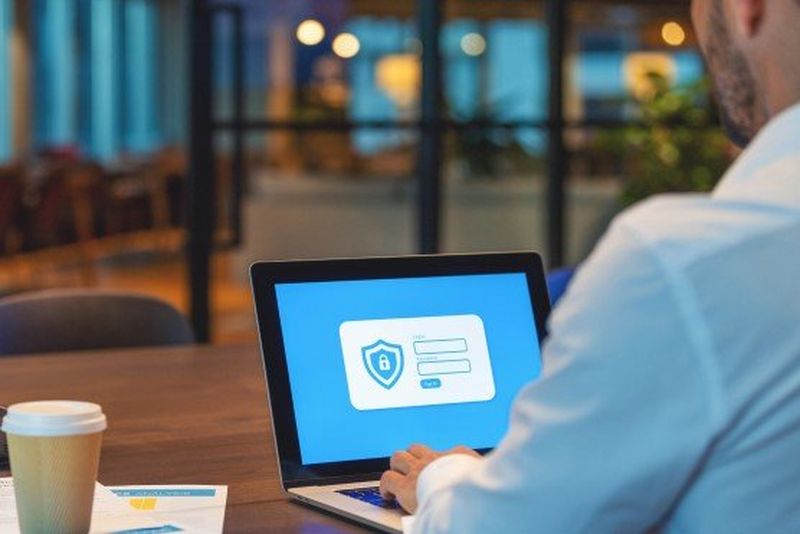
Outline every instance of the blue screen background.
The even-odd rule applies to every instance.
[[[540,374],[541,363],[540,351],[525,273],[493,274],[393,279],[276,284],[276,291],[303,464],[334,462],[387,456],[414,443],[424,443],[436,449],[445,449],[461,444],[476,448],[495,447],[507,429],[511,404],[521,387]],[[463,314],[478,314],[484,321],[496,390],[495,399],[485,402],[364,411],[358,411],[350,404],[338,327],[345,321]]]

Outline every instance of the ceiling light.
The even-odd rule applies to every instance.
[[[348,59],[357,55],[360,49],[360,43],[357,37],[351,33],[341,33],[335,37],[332,44],[332,48],[335,54],[341,58]]]
[[[479,56],[485,52],[486,48],[486,41],[484,37],[477,33],[467,33],[461,38],[460,44],[462,51],[469,56]]]
[[[311,46],[319,44],[325,38],[325,30],[323,26],[319,21],[312,19],[308,19],[301,22],[297,27],[296,34],[298,41],[305,45]]]

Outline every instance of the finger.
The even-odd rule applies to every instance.
[[[429,455],[436,454],[430,447],[422,444],[413,444],[408,448],[408,452],[415,458],[423,458]]]
[[[416,461],[415,457],[405,451],[398,451],[391,456],[390,463],[390,468],[402,474],[408,474]]]
[[[404,476],[394,471],[389,470],[384,472],[380,480],[380,485],[379,487],[381,495],[384,499],[394,499],[404,478]]]

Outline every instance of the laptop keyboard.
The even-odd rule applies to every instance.
[[[385,500],[381,495],[377,486],[368,487],[338,490],[336,492],[349,497],[386,509],[399,509],[400,507],[396,500]]]

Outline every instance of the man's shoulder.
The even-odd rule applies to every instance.
[[[630,208],[619,215],[614,223],[614,227],[636,236],[641,245],[668,265],[682,269],[694,263],[739,246],[743,246],[793,224],[800,224],[800,217],[787,217],[782,213],[741,202],[732,202],[719,199],[707,194],[668,194],[653,197]]]

